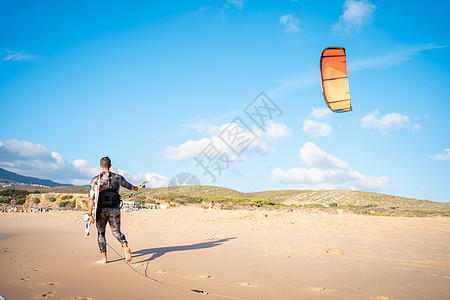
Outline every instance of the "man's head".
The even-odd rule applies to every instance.
[[[109,170],[111,166],[111,162],[110,158],[106,156],[107,157],[103,157],[100,161],[100,167],[103,169],[107,169]]]

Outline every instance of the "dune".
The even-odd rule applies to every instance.
[[[450,299],[450,219],[441,217],[425,218],[379,217],[350,214],[327,214],[322,212],[245,210],[213,210],[190,206],[165,210],[147,210],[122,213],[122,229],[128,240],[133,254],[131,264],[124,261],[123,250],[107,228],[108,253],[109,263],[103,266],[96,263],[99,258],[95,227],[91,231],[91,236],[84,238],[83,212],[67,211],[36,214],[26,213],[0,213],[0,295],[8,299],[253,299]]]

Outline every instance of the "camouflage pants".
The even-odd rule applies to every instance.
[[[101,253],[106,252],[106,236],[105,238],[106,224],[109,222],[113,236],[119,241],[122,245],[127,242],[125,236],[120,230],[120,208],[99,208],[96,215],[96,223],[98,234],[98,242],[99,248]]]

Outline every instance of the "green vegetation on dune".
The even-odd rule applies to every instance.
[[[210,202],[219,203],[225,205],[227,209],[233,208],[239,206],[262,207],[266,207],[279,208],[287,205],[285,205],[264,199],[258,199],[242,197],[214,197],[208,196],[206,197],[180,197],[173,199],[176,202],[187,204],[196,204],[205,203],[209,204]]]
[[[238,197],[244,194],[234,190],[223,188],[211,186],[179,186],[177,187],[171,187],[151,189],[141,189],[146,194],[156,198],[167,199],[171,197],[183,196],[198,197]]]
[[[9,204],[10,204],[12,199],[16,199],[16,205],[22,205],[26,200],[27,195],[40,193],[40,191],[33,191],[33,192],[25,190],[19,189],[8,189],[4,190],[0,190],[0,203]]]

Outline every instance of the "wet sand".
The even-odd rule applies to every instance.
[[[122,231],[126,236],[133,253],[133,260],[129,265],[123,261],[123,250],[107,228],[108,253],[109,263],[103,266],[95,263],[100,257],[96,240],[96,229],[92,228],[90,237],[84,238],[83,212],[57,212],[38,214],[12,213],[0,214],[0,295],[9,299],[405,299],[450,299],[450,218],[404,218],[298,212],[209,210],[195,207],[184,207],[167,210],[127,212],[122,213]],[[190,289],[208,292],[203,295]]]

